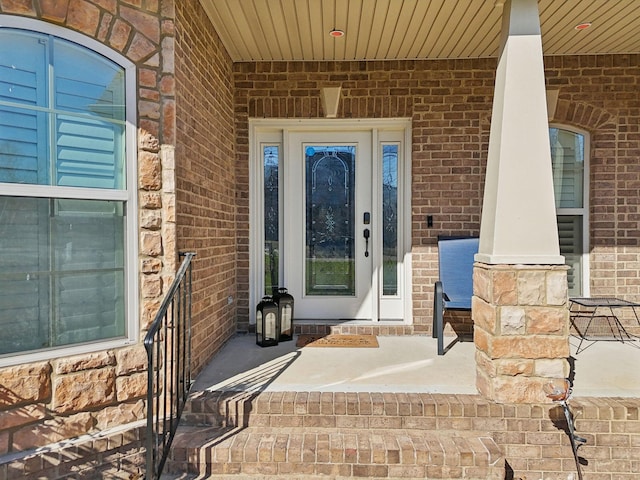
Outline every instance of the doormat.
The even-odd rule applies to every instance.
[[[320,335],[306,334],[300,334],[296,342],[296,347],[300,348],[305,347],[336,347],[359,348],[378,348],[379,344],[375,335],[363,335],[341,334]]]

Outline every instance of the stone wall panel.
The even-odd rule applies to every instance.
[[[137,147],[140,228],[149,235],[139,239],[141,271],[153,279],[142,287],[145,293],[140,302],[140,329],[143,334],[158,309],[165,289],[162,278],[174,275],[175,261],[166,262],[162,245],[175,245],[175,239],[164,239],[162,235],[175,235],[175,230],[162,228],[165,222],[175,223],[175,196],[165,195],[161,179],[167,178],[158,154],[167,142],[175,139],[175,120],[162,105],[171,104],[175,92],[173,46],[175,5],[173,0],[156,0],[144,2],[133,2],[125,0],[34,0],[29,2],[0,1],[0,13],[24,15],[55,23],[93,38],[127,57],[136,64],[138,84],[135,89],[139,94],[137,109]],[[0,400],[0,411],[5,421],[0,422],[0,452],[5,453],[39,446],[91,431],[97,422],[100,429],[141,419],[144,406],[137,399],[118,404],[116,378],[135,378],[127,387],[121,379],[122,397],[140,396],[146,361],[142,345],[130,348],[67,357],[0,370],[0,384],[4,388]]]
[[[136,373],[125,376],[119,376],[116,380],[116,397],[119,402],[122,402],[137,398],[140,398],[146,395],[147,389],[147,375],[145,371],[144,373]]]
[[[0,424],[5,429],[10,429],[27,424],[30,424],[44,419],[49,417],[44,404],[32,404],[0,412]]]
[[[89,370],[56,377],[53,383],[53,389],[52,410],[61,414],[66,414],[96,408],[113,403],[116,398],[115,381],[116,377],[114,367],[95,370]]]
[[[93,369],[97,369],[109,366],[114,366],[116,362],[114,354],[109,351],[105,351],[84,355],[64,358],[54,362],[55,368],[55,373],[59,375],[64,374]]]
[[[117,364],[116,373],[119,376],[137,372],[146,371],[147,359],[146,351],[143,345],[139,345],[134,347],[121,349],[116,351]]]
[[[2,394],[0,396],[0,410],[4,410],[15,406],[32,403],[37,403],[49,400],[51,393],[51,383],[50,379],[51,367],[50,363],[46,362],[36,363],[5,368],[0,370],[0,382]]]
[[[123,424],[138,421],[144,419],[146,416],[145,400],[136,400],[129,402],[123,402],[113,406],[105,408],[96,413],[96,428],[103,430]]]

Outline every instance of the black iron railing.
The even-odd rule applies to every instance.
[[[166,462],[171,444],[178,426],[179,419],[191,386],[191,326],[192,262],[195,253],[181,253],[184,259],[168,292],[144,340],[148,363],[146,454],[146,480],[159,479]]]

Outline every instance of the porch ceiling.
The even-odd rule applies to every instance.
[[[495,57],[498,51],[503,0],[200,0],[234,62],[273,61],[431,59]],[[637,0],[539,0],[544,52],[548,55],[621,53],[640,53],[640,10]],[[328,33],[334,28],[345,31],[343,38],[332,38]],[[591,22],[591,27],[584,30],[575,30],[577,24]]]

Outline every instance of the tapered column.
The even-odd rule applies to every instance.
[[[500,54],[497,68],[479,248],[474,269],[474,294],[472,308],[476,349],[477,386],[480,393],[493,400],[503,403],[535,403],[546,401],[542,385],[565,378],[569,372],[567,359],[569,355],[569,319],[567,305],[567,271],[559,247],[554,199],[542,47],[537,0],[507,0],[504,5]]]
[[[504,5],[500,54],[497,68],[488,155],[478,260],[490,264],[564,264],[559,248],[553,190],[553,183],[540,26],[536,0],[507,0]]]

